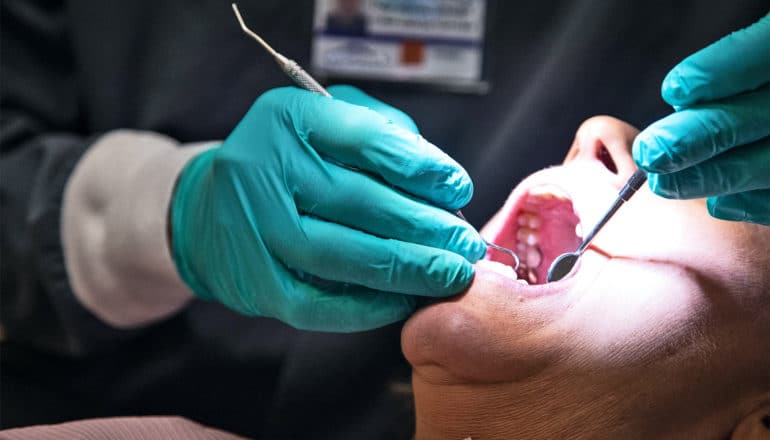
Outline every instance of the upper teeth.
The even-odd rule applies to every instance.
[[[582,238],[583,238],[583,232],[582,225],[583,224],[579,223],[575,226],[575,233],[577,237]]]
[[[527,211],[520,213],[517,221],[520,227],[517,232],[517,241],[516,250],[521,259],[521,266],[519,274],[522,279],[526,279],[531,284],[537,283],[537,278],[533,269],[538,267],[542,262],[542,255],[538,246],[539,240],[538,228],[542,225],[542,218],[536,213]]]
[[[529,194],[545,198],[550,198],[569,199],[569,195],[559,187],[554,185],[541,185],[536,187],[529,189]]]
[[[541,264],[542,260],[542,255],[538,248],[534,247],[529,247],[526,251],[525,259],[527,267],[537,267]]]

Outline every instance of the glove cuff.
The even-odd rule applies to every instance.
[[[206,211],[211,208],[206,205],[208,198],[212,162],[219,149],[215,148],[200,154],[191,160],[180,174],[175,187],[170,206],[170,222],[171,228],[169,236],[173,258],[178,272],[182,279],[198,298],[209,300],[215,299],[204,281],[196,275],[195,262],[192,257],[195,253],[193,247],[201,245],[200,241],[203,237],[196,237],[195,231],[199,229],[195,227],[194,222],[206,221]],[[212,254],[209,258],[218,258]]]

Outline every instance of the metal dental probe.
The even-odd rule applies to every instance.
[[[242,17],[236,4],[232,3],[231,5],[241,28],[244,32],[259,43],[273,58],[279,66],[299,87],[314,93],[322,95],[331,98],[331,94],[296,62],[282,55],[275,50],[258,35],[247,27]],[[489,247],[507,254],[511,256],[515,262],[514,271],[519,268],[520,261],[517,255],[511,250],[484,240],[484,243]],[[461,211],[457,210],[454,214],[464,221],[468,222]]]
[[[327,90],[322,86],[296,62],[284,56],[276,51],[259,36],[247,27],[242,17],[236,4],[232,2],[231,6],[242,29],[245,33],[257,41],[273,58],[282,70],[300,87],[304,89],[327,97],[331,97]]]
[[[482,239],[487,246],[498,251],[505,253],[512,257],[515,263],[513,267],[514,272],[519,269],[520,263],[519,257],[511,250],[501,246],[497,245],[486,240]],[[467,223],[467,220],[460,210],[455,211],[455,215]]]
[[[547,273],[547,281],[551,282],[560,280],[566,276],[573,268],[576,264],[578,260],[595,236],[603,227],[615,214],[623,204],[629,200],[644,183],[647,179],[646,174],[641,170],[637,170],[629,179],[625,185],[620,191],[618,196],[609,209],[584,239],[576,251],[562,254],[553,261]]]

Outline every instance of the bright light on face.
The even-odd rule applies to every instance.
[[[517,186],[499,213],[481,231],[485,239],[518,250],[526,263],[515,276],[491,263],[479,263],[472,287],[462,296],[422,309],[406,324],[402,336],[403,351],[413,366],[418,438],[557,438],[567,435],[573,438],[725,438],[753,414],[770,409],[770,297],[770,227],[722,221],[709,217],[703,200],[673,201],[654,196],[646,186],[608,223],[585,253],[575,271],[561,282],[543,284],[546,271],[555,255],[574,249],[581,240],[580,231],[591,227],[600,218],[635,169],[629,150],[637,130],[616,119],[598,116],[581,125],[564,165],[537,172]],[[491,252],[489,259],[505,261]]]

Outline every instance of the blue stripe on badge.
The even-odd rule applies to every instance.
[[[414,35],[399,34],[389,35],[377,35],[353,36],[324,31],[316,31],[314,35],[318,36],[344,39],[349,41],[352,40],[364,42],[381,42],[400,43],[406,41],[413,41],[422,43],[428,45],[440,45],[460,47],[466,47],[479,48],[483,45],[482,41],[467,39],[458,39],[429,37]]]

